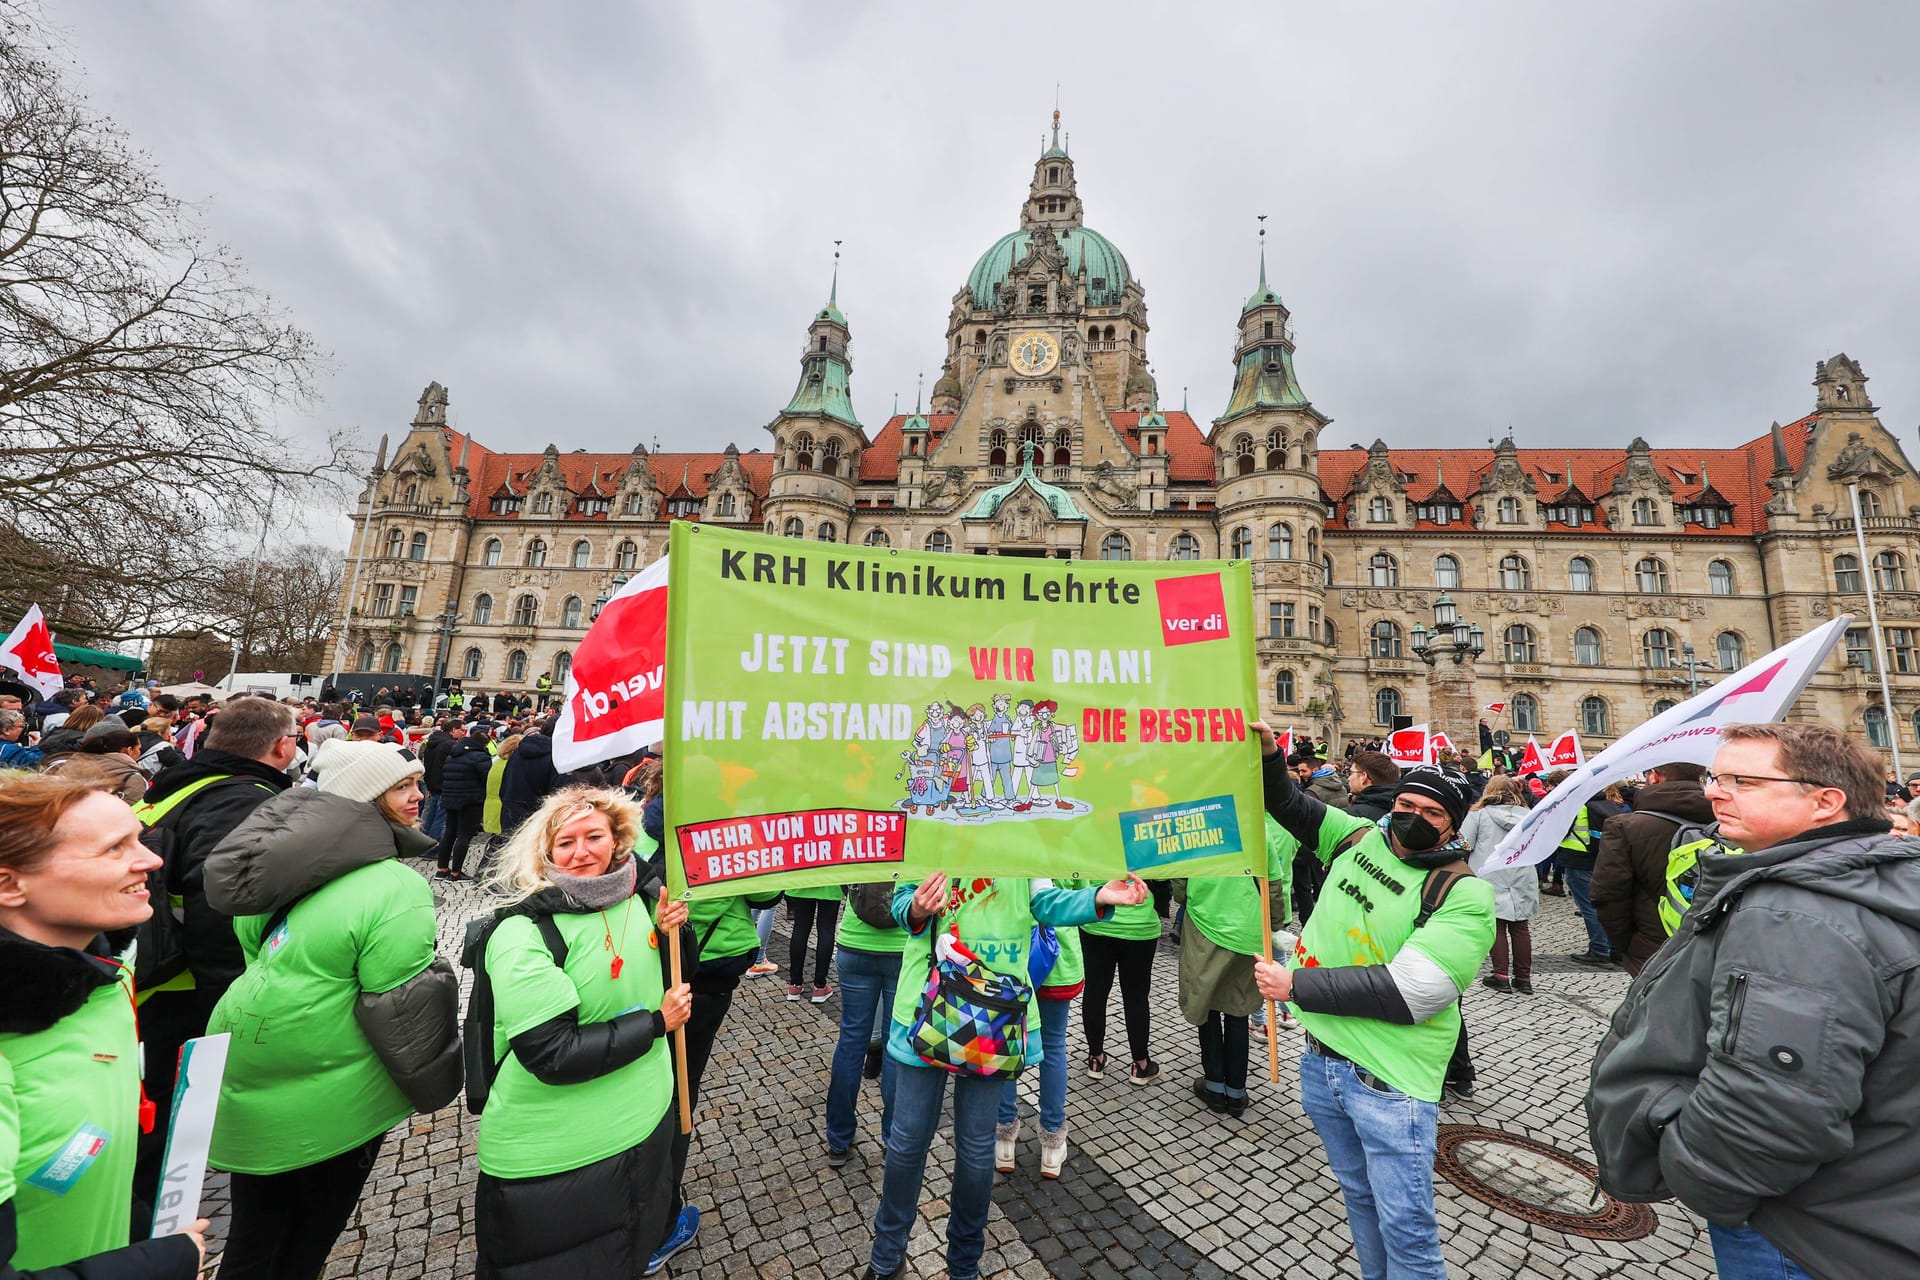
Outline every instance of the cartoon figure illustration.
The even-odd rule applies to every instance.
[[[1014,793],[1014,725],[1007,713],[1012,697],[1004,692],[992,696],[993,715],[986,725],[988,741],[988,760],[994,776],[998,782],[998,796],[994,803],[999,807],[1011,806]]]
[[[952,802],[948,779],[941,766],[934,758],[919,756],[911,751],[903,751],[901,757],[907,762],[896,778],[907,777],[907,794],[900,807],[909,815],[919,808],[925,816],[931,817],[938,811],[949,807]]]
[[[989,746],[985,707],[976,702],[968,708],[967,743],[969,754],[971,788],[976,804],[984,804],[990,793]]]
[[[1031,775],[1027,800],[1015,806],[1016,811],[1024,812],[1045,800],[1041,789],[1051,787],[1055,808],[1072,809],[1072,804],[1060,796],[1059,786],[1063,766],[1070,762],[1078,751],[1075,736],[1069,728],[1053,724],[1058,704],[1051,700],[1043,700],[1033,708],[1035,724],[1029,740],[1028,755],[1031,762]]]
[[[955,704],[949,703],[947,709],[945,731],[940,741],[940,757],[949,782],[950,795],[958,796],[965,795],[969,790],[969,750],[966,731],[966,714]]]
[[[925,721],[916,733],[913,743],[915,755],[928,758],[937,757],[942,749],[947,732],[946,705],[937,699],[927,705]]]
[[[1031,736],[1034,726],[1033,700],[1022,699],[1015,708],[1012,746],[1013,786],[1007,797],[1008,801],[1017,801],[1022,793],[1030,790],[1031,760]],[[1017,810],[1021,807],[1016,803],[1012,806]]]

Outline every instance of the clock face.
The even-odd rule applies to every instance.
[[[1058,363],[1059,347],[1050,336],[1041,332],[1033,331],[1022,335],[1015,341],[1011,350],[1011,367],[1022,376],[1041,376],[1051,371]]]

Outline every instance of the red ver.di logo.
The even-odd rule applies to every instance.
[[[1218,572],[1155,581],[1164,643],[1170,646],[1227,638],[1229,631],[1225,615],[1223,587]]]

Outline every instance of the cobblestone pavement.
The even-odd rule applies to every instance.
[[[1237,1121],[1207,1113],[1188,1090],[1198,1070],[1198,1039],[1176,1012],[1176,954],[1164,941],[1153,974],[1153,1053],[1163,1069],[1159,1083],[1133,1088],[1121,1072],[1087,1081],[1079,1015],[1071,1017],[1070,1157],[1057,1183],[1039,1179],[1033,1081],[1022,1081],[1024,1134],[1017,1171],[996,1183],[982,1274],[1036,1280],[1224,1280],[1228,1277],[1357,1277],[1336,1181],[1297,1099],[1298,1036],[1280,1033],[1281,1082],[1267,1083],[1263,1044],[1256,1038],[1250,1109]],[[823,1135],[824,1096],[840,1001],[789,1004],[780,978],[744,979],[707,1072],[688,1172],[689,1194],[705,1215],[698,1242],[675,1257],[666,1274],[714,1280],[857,1277],[865,1265],[882,1166],[877,1084],[863,1084],[855,1158],[840,1171],[826,1167]],[[1582,1101],[1592,1050],[1627,983],[1625,973],[1585,969],[1565,959],[1585,938],[1569,899],[1546,898],[1535,923],[1536,996],[1500,995],[1476,985],[1464,1003],[1479,1079],[1476,1099],[1442,1107],[1441,1123],[1472,1124],[1524,1134],[1591,1162]],[[393,1130],[356,1216],[331,1256],[327,1277],[438,1278],[471,1276],[475,1120],[458,1104]],[[1600,1242],[1530,1225],[1473,1200],[1442,1179],[1436,1201],[1452,1274],[1482,1280],[1601,1280],[1606,1277],[1711,1280],[1714,1270],[1702,1222],[1673,1203],[1656,1206],[1656,1233],[1634,1242]],[[952,1147],[936,1140],[906,1275],[943,1277],[944,1219]],[[483,909],[474,887],[435,885],[441,901],[440,950],[456,960],[463,922]],[[216,1250],[224,1233],[224,1178],[209,1194]],[[785,913],[771,950],[785,958]],[[1108,1035],[1120,1035],[1117,991]]]

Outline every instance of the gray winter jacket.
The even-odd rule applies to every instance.
[[[1821,1280],[1875,1280],[1920,1274],[1920,919],[1920,841],[1885,835],[1885,822],[1870,819],[1816,830],[1801,839],[1753,854],[1704,855],[1692,911],[1631,987],[1596,1055],[1586,1109],[1604,1188],[1624,1200],[1647,1202],[1673,1196],[1717,1224],[1748,1224]]]
[[[306,788],[292,788],[263,803],[217,847],[206,863],[205,880],[208,901],[215,909],[232,916],[261,915],[286,910],[313,891],[356,870],[399,856],[422,856],[436,843],[419,831],[389,823],[374,805]],[[427,968],[392,990],[359,993],[354,1020],[393,1080],[417,1111],[431,1112],[450,1103],[462,1087],[458,980],[447,959],[437,956]]]

